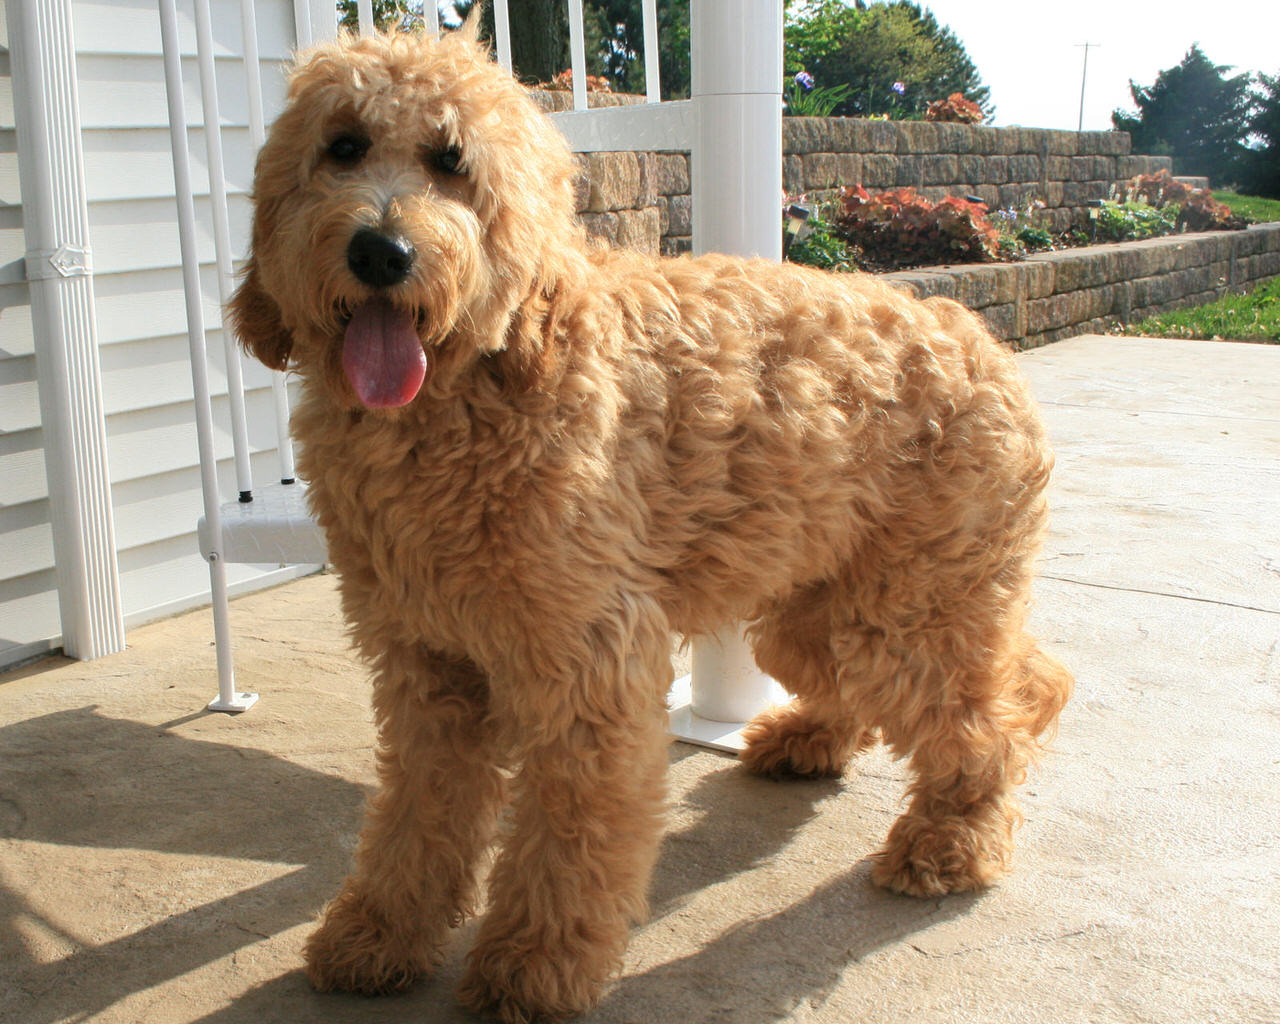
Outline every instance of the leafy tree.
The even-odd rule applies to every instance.
[[[584,20],[595,23],[595,32],[587,31],[589,62],[596,69],[591,73],[602,74],[609,78],[615,92],[645,93],[646,85],[643,46],[643,21],[641,0],[588,0],[584,5]],[[657,0],[659,52],[659,78],[663,99],[688,97],[690,87],[690,25],[688,0]]]
[[[376,27],[383,31],[398,27],[411,30],[420,29],[423,25],[422,2],[415,3],[411,0],[372,0],[373,17]],[[338,0],[337,5],[341,27],[356,33],[359,28],[358,9],[357,0]]]
[[[1250,135],[1255,139],[1255,146],[1247,153],[1243,183],[1251,194],[1280,199],[1280,74],[1274,77],[1259,73],[1253,113],[1249,123]]]
[[[1229,65],[1214,65],[1195,43],[1177,66],[1161,71],[1149,88],[1130,81],[1130,92],[1137,111],[1136,115],[1118,109],[1111,114],[1114,128],[1130,133],[1135,153],[1166,153],[1174,157],[1176,172],[1185,175],[1208,176],[1216,186],[1237,182],[1243,170],[1252,101],[1250,92],[1251,76],[1246,73],[1228,77]]]
[[[641,0],[584,0],[584,42],[588,74],[607,77],[615,91],[637,93],[646,92],[643,52],[643,21]],[[516,75],[526,82],[544,82],[571,65],[567,12],[563,0],[509,0],[508,6],[512,40],[512,61]],[[658,0],[659,74],[663,98],[688,97],[690,83],[689,0]],[[482,38],[494,39],[492,6],[487,4],[482,16]],[[467,16],[475,0],[462,0],[453,4],[460,16]]]
[[[556,74],[570,66],[569,32],[566,4],[561,0],[508,0],[508,16],[511,33],[511,54],[514,73],[523,81],[531,83],[550,81]],[[494,17],[491,3],[485,3],[482,13],[481,38],[491,40],[495,38]],[[459,16],[466,19],[477,0],[462,0],[453,4]]]
[[[910,0],[870,3],[860,0],[851,5],[843,0],[792,0],[787,9],[784,45],[784,67],[789,76],[803,70],[811,74],[821,87],[850,86],[849,97],[834,113],[861,116],[884,114],[900,118],[921,117],[928,102],[959,92],[979,105],[988,120],[994,112],[989,92],[959,39],[929,12]]]

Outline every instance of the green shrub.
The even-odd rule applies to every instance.
[[[1113,200],[1105,200],[1097,212],[1096,224],[1098,238],[1109,241],[1120,241],[1150,238],[1174,233],[1176,229],[1178,207],[1155,208],[1140,200],[1120,202]]]
[[[790,244],[786,252],[786,259],[793,262],[832,271],[851,271],[857,269],[856,252],[835,233],[833,225],[820,214],[814,213],[807,222],[808,233]]]

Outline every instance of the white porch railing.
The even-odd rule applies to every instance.
[[[695,252],[716,251],[780,259],[782,0],[691,0],[692,98],[686,101],[659,102],[656,0],[643,0],[647,104],[588,110],[582,0],[568,0],[575,110],[552,116],[576,151],[670,150],[691,152]],[[214,472],[213,436],[195,236],[195,226],[176,28],[175,0],[158,0],[161,17],[197,417],[205,513],[200,525],[201,551],[210,566],[220,691],[211,710],[244,711],[258,695],[236,691],[224,569],[226,561],[307,565],[324,561],[324,538],[306,513],[302,485],[293,482],[283,382],[275,383],[281,434],[282,483],[256,489],[248,476],[247,445],[234,427],[240,500],[220,504]],[[727,749],[737,748],[736,729],[766,703],[782,694],[756,667],[741,637],[730,629],[721,637],[695,646],[693,676],[678,682],[673,694],[673,731],[682,738]],[[207,0],[195,0],[210,179],[222,176],[217,99],[213,83]],[[295,0],[298,44],[304,47],[335,33],[333,0]],[[506,0],[494,0],[496,58],[510,68],[510,28]],[[214,214],[220,285],[227,300],[232,260],[229,237]],[[252,110],[257,102],[254,147],[262,144],[261,93],[256,60],[246,59]],[[255,54],[253,0],[242,0],[245,55]],[[372,31],[371,0],[357,0],[362,32]],[[211,199],[225,219],[225,191],[211,179]],[[226,358],[238,378],[238,356],[233,345]]]

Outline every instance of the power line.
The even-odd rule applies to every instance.
[[[1083,115],[1084,107],[1085,87],[1087,72],[1088,56],[1090,47],[1100,47],[1102,44],[1086,42],[1082,44],[1076,44],[1077,47],[1083,47],[1084,53],[1079,113],[1078,132],[1083,131]]]

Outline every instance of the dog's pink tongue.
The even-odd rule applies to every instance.
[[[427,359],[410,316],[387,303],[375,300],[365,303],[356,310],[345,331],[342,361],[345,374],[361,402],[368,408],[391,408],[405,405],[416,396],[425,378]]]

